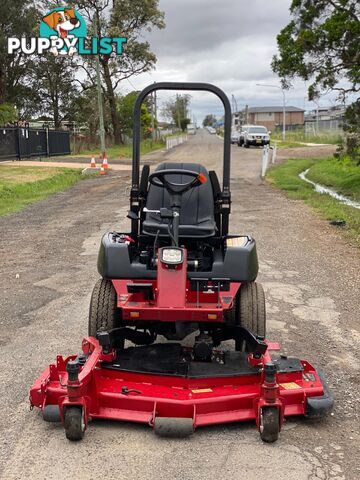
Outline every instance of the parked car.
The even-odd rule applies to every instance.
[[[191,123],[190,122],[187,126],[187,133],[190,135],[195,135],[196,133],[196,128],[195,124]]]
[[[231,137],[231,143],[233,144],[237,144],[239,141],[240,132],[235,130],[233,132],[232,130]]]
[[[216,129],[214,127],[210,126],[206,127],[209,133],[212,134],[216,134]]]
[[[250,145],[259,146],[270,145],[270,136],[268,131],[266,127],[257,125],[255,126],[249,126],[244,133],[244,138],[243,143],[245,148],[249,148]]]

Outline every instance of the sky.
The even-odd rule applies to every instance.
[[[279,85],[279,79],[272,71],[270,65],[273,55],[277,53],[276,35],[290,20],[289,7],[292,0],[160,0],[160,9],[165,12],[166,29],[158,31],[155,30],[145,35],[158,59],[155,71],[130,78],[130,82],[124,82],[120,93],[127,93],[135,88],[140,89],[155,81],[188,81],[213,83],[223,89],[230,99],[234,96],[239,110],[246,106],[265,106],[282,105],[282,93],[278,88],[257,86],[257,83]],[[200,125],[206,114],[213,113],[219,117],[223,114],[221,102],[214,95],[202,93],[193,93],[191,101],[191,113]],[[315,104],[306,100],[307,87],[303,81],[297,80],[292,89],[286,92],[286,104],[310,110],[316,108]],[[320,98],[319,105],[324,106],[334,104],[335,94]],[[158,95],[160,104],[167,97],[167,93],[161,91]]]

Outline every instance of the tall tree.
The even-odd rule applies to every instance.
[[[89,23],[91,33],[100,37],[106,36],[111,37],[127,37],[127,43],[124,47],[124,54],[120,55],[100,55],[100,61],[103,84],[103,88],[105,99],[109,106],[115,143],[119,143],[122,141],[120,120],[117,108],[116,91],[121,81],[152,69],[156,62],[156,55],[150,51],[150,44],[142,39],[144,31],[150,31],[154,28],[165,28],[164,15],[158,8],[159,0],[114,0],[111,7],[109,0],[78,0],[78,5],[86,16]],[[90,56],[81,64],[87,75],[88,80],[95,84],[95,58]]]
[[[70,108],[69,114],[79,127],[85,127],[88,132],[91,139],[95,139],[96,137],[99,126],[99,114],[97,100],[97,93],[95,87],[85,89],[74,98]],[[105,131],[108,130],[106,120],[105,122]],[[105,111],[105,118],[107,115],[107,111]]]
[[[309,101],[315,99],[323,92],[331,90],[339,92],[338,98],[345,102],[348,95],[358,93],[360,89],[360,7],[358,0],[292,0],[290,11],[292,19],[288,25],[282,29],[277,38],[279,50],[279,55],[273,57],[272,68],[280,77],[284,88],[288,88],[291,84],[292,80],[297,76],[310,83],[308,90]],[[347,108],[344,128],[347,133],[345,145],[347,153],[359,163],[360,140],[359,99]]]
[[[215,125],[216,121],[217,121],[215,116],[213,114],[210,114],[206,115],[203,121],[203,125],[204,127],[208,126],[212,126]]]
[[[289,87],[293,78],[297,76],[311,83],[308,91],[310,100],[316,98],[321,91],[332,90],[338,91],[343,99],[347,94],[359,92],[360,74],[360,5],[358,0],[293,0],[290,7],[290,11],[292,18],[289,24],[283,28],[277,37],[279,55],[273,57],[272,68],[280,77],[285,88]]]
[[[79,93],[74,80],[74,61],[71,57],[63,56],[56,57],[51,53],[39,57],[30,70],[33,83],[33,93],[38,104],[39,111],[49,113],[53,119],[55,128],[60,128],[62,120],[67,119],[72,110],[74,100]]]
[[[186,129],[186,122],[183,121],[188,118],[188,111],[190,103],[191,97],[189,94],[178,94],[165,102],[162,108],[162,113],[164,117],[171,121],[180,128],[185,124]]]
[[[33,60],[33,57],[22,53],[10,54],[7,53],[7,39],[10,37],[35,36],[35,32],[38,24],[38,13],[31,0],[1,0],[0,9],[0,103],[8,102],[22,108],[23,104],[30,95],[30,90],[28,84],[28,70]]]
[[[119,96],[117,99],[117,103],[118,113],[122,130],[127,136],[131,136],[133,129],[133,113],[134,105],[138,96],[139,92],[133,91],[124,96]],[[152,121],[152,117],[149,111],[148,105],[146,101],[142,104],[141,111],[141,126],[143,135],[148,134],[151,127]]]

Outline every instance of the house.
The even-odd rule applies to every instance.
[[[314,133],[319,130],[340,130],[343,126],[345,110],[345,106],[341,105],[336,105],[328,107],[319,107],[311,111],[305,113],[305,131],[310,133]]]
[[[314,122],[318,119],[320,121],[343,120],[345,111],[345,106],[341,105],[335,105],[328,107],[319,107],[313,110],[306,113],[305,116],[305,122]]]
[[[247,110],[247,119],[245,123],[265,126],[269,130],[275,130],[276,127],[282,127],[283,121],[283,106],[271,106],[267,107],[249,107]],[[304,110],[300,108],[292,106],[286,106],[285,109],[286,114],[285,121],[286,127],[290,126],[297,126],[304,125]]]

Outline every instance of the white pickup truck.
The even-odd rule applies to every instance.
[[[252,126],[247,126],[246,130],[244,131],[243,136],[242,142],[245,148],[249,148],[250,145],[259,146],[270,145],[270,134],[266,127],[258,125],[254,125]]]

